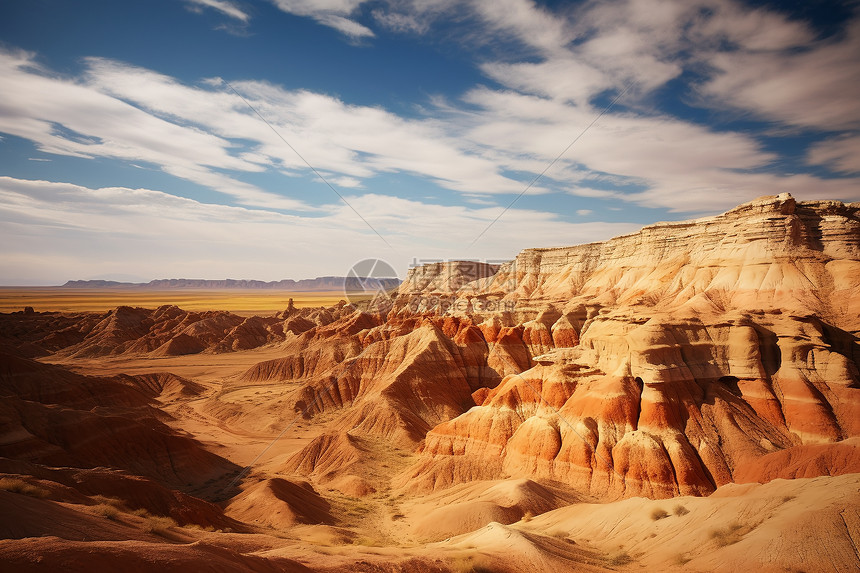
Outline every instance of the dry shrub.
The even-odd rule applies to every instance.
[[[166,536],[170,529],[177,526],[176,521],[169,517],[161,516],[153,516],[151,515],[146,518],[144,525],[144,531],[157,535]]]
[[[674,515],[679,516],[683,516],[689,513],[688,509],[682,505],[676,505],[673,510]]]
[[[467,556],[455,558],[449,561],[449,564],[453,573],[494,573],[494,570],[489,567],[483,557],[476,555],[469,555]]]
[[[634,560],[627,551],[620,550],[615,552],[614,552],[607,555],[606,558],[607,563],[612,566],[619,566],[626,565],[632,562]]]
[[[724,528],[713,530],[711,533],[711,538],[714,539],[718,546],[722,547],[739,542],[743,537],[740,531],[744,526],[736,522]]]
[[[655,508],[651,513],[651,519],[655,521],[663,519],[669,516],[668,512],[661,508]]]
[[[93,509],[95,513],[110,520],[113,520],[117,518],[119,514],[119,510],[115,506],[103,503],[94,506]]]
[[[112,506],[116,508],[123,508],[125,504],[124,500],[120,499],[120,498],[101,495],[94,495],[89,498],[98,504],[102,504]]]
[[[45,498],[50,495],[50,491],[44,488],[30,484],[21,479],[4,477],[5,478],[0,478],[0,490],[29,496],[37,498]]]
[[[189,523],[181,526],[184,529],[189,530],[211,532],[215,532],[215,527],[210,525],[204,526],[194,523]]]

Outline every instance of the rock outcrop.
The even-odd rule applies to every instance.
[[[34,315],[6,315],[0,323],[0,341],[15,349],[15,354],[38,357],[53,353],[63,358],[91,358],[126,355],[177,356],[202,353],[220,353],[251,349],[270,344],[278,344],[318,326],[322,326],[354,313],[354,308],[341,304],[328,308],[291,308],[270,317],[245,317],[223,311],[190,312],[171,305],[150,309],[122,306],[105,313],[38,313]]]
[[[860,435],[860,344],[860,205],[835,202],[796,203],[789,195],[759,199],[716,217],[687,222],[652,225],[635,234],[597,243],[567,248],[526,250],[491,277],[468,284],[450,295],[476,309],[478,298],[514,303],[512,312],[464,313],[451,303],[449,314],[483,321],[481,333],[492,346],[486,362],[506,377],[492,390],[479,392],[479,405],[430,431],[422,447],[423,460],[399,478],[400,486],[425,491],[472,480],[509,476],[556,479],[602,497],[702,495],[738,478],[765,481],[784,475],[777,462],[755,471],[765,460],[813,457],[815,444],[840,444],[839,457],[818,456],[799,470],[799,475],[838,474],[860,470],[860,453],[853,438]],[[397,297],[393,314],[407,314],[411,298],[428,295],[409,290]]]
[[[860,203],[799,202],[786,194],[758,199],[717,216],[693,221],[650,225],[638,232],[599,243],[559,248],[528,249],[502,266],[466,262],[436,263],[411,270],[388,307],[370,304],[362,313],[344,303],[328,309],[288,309],[276,316],[244,318],[224,312],[190,313],[172,306],[149,310],[123,307],[101,316],[49,317],[38,313],[7,320],[2,336],[28,352],[52,351],[68,358],[131,354],[168,355],[239,350],[278,343],[284,356],[257,364],[206,401],[204,413],[248,431],[274,431],[286,415],[324,421],[325,434],[291,457],[284,471],[330,483],[362,454],[361,439],[380,440],[421,453],[417,462],[394,481],[397,486],[413,492],[427,492],[470,481],[509,477],[559,481],[593,497],[704,495],[732,481],[848,473],[860,468],[860,343]],[[281,385],[267,417],[225,398],[232,388]],[[165,401],[196,389],[178,380],[138,379],[124,382]],[[14,325],[28,320],[39,326],[29,331]],[[13,393],[36,392],[21,385]]]
[[[236,467],[226,460],[205,450],[198,442],[174,431],[162,421],[167,415],[155,408],[153,382],[130,377],[106,378],[79,375],[56,366],[42,364],[28,359],[0,353],[0,457],[46,465],[82,468],[109,467],[118,468],[174,486],[205,481],[234,471]]]

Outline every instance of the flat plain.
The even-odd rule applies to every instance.
[[[286,309],[291,298],[297,308],[330,306],[347,297],[341,291],[300,292],[267,290],[254,291],[250,290],[193,289],[149,290],[123,288],[111,289],[74,289],[59,287],[0,287],[0,312],[12,312],[21,310],[26,306],[31,306],[37,311],[86,312],[99,312],[122,306],[153,308],[166,304],[175,305],[190,311],[222,310],[245,316],[272,314]]]

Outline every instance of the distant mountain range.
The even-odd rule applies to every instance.
[[[62,285],[63,288],[92,289],[117,288],[165,290],[176,289],[246,289],[296,291],[328,291],[339,290],[362,291],[383,289],[388,290],[399,286],[401,280],[394,278],[368,278],[327,276],[312,279],[269,281],[227,279],[219,280],[197,279],[159,279],[144,283],[123,282],[106,280],[71,280]]]

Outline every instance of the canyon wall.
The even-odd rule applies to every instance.
[[[438,284],[457,284],[456,278],[434,279],[423,274],[427,290],[401,290],[391,315],[412,313],[415,299],[443,301],[439,306],[422,310],[469,318],[477,324],[490,348],[486,361],[504,377],[496,387],[475,392],[475,408],[430,430],[422,447],[422,460],[400,477],[401,486],[419,490],[439,488],[465,481],[505,476],[546,478],[570,484],[597,496],[647,495],[654,497],[708,493],[724,483],[860,471],[857,440],[860,435],[860,344],[860,205],[835,202],[801,202],[785,194],[749,202],[719,216],[679,223],[660,223],[604,242],[561,248],[525,250],[493,276],[471,281],[454,291],[432,288]]]

